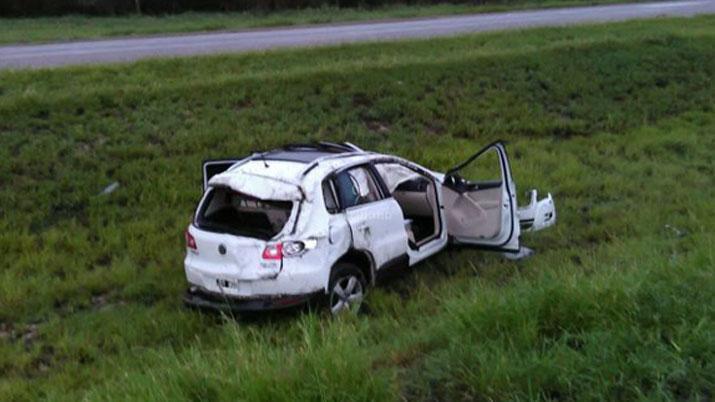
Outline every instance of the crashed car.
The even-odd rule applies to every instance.
[[[528,206],[517,207],[517,194],[504,144],[500,141],[490,144],[446,173],[438,173],[399,157],[363,150],[350,143],[321,143],[309,145],[290,145],[242,158],[205,161],[203,165],[203,194],[185,235],[186,244],[185,273],[190,286],[183,300],[190,306],[237,311],[278,309],[320,299],[335,313],[358,310],[369,286],[373,285],[380,274],[394,268],[414,265],[452,244],[517,254],[525,251],[520,245],[520,234],[526,231],[537,231],[553,225],[557,219],[551,194],[539,201],[535,190],[531,191]]]

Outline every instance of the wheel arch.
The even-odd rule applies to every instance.
[[[376,277],[375,273],[376,269],[373,256],[369,251],[351,248],[337,260],[336,261],[331,269],[331,277],[332,275],[332,270],[339,262],[347,262],[356,266],[360,269],[369,285],[374,285]]]

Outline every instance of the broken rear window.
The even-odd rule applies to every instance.
[[[267,240],[273,237],[281,231],[289,219],[293,205],[291,201],[272,201],[260,200],[227,188],[219,187],[210,191],[200,209],[196,223],[199,228],[215,232],[229,233],[241,236],[250,237]]]

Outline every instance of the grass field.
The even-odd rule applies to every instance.
[[[137,16],[97,17],[76,15],[72,16],[31,18],[0,18],[0,44],[60,41],[109,37],[204,31],[235,30],[283,26],[332,23],[356,21],[428,17],[435,16],[489,12],[535,8],[559,7],[630,2],[639,0],[505,0],[494,2],[489,0],[480,4],[451,4],[396,6],[387,6],[368,9],[362,8],[341,8],[328,7],[266,12],[203,13],[191,12],[173,15],[153,16]]]
[[[715,17],[699,17],[401,42],[217,57],[151,61],[129,65],[0,73],[0,400],[249,400],[253,401],[340,400],[711,400],[715,394],[715,211],[713,177],[715,162]],[[229,319],[187,311],[179,302],[184,286],[182,233],[200,193],[200,161],[205,158],[239,154],[288,142],[346,139],[368,148],[395,153],[436,169],[446,169],[497,137],[507,140],[520,195],[533,186],[554,193],[560,220],[553,229],[522,239],[539,254],[519,264],[476,250],[447,250],[403,278],[373,290],[363,315],[334,320],[321,313],[295,312]],[[108,195],[98,194],[116,180],[120,188]]]

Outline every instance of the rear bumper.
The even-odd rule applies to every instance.
[[[194,308],[207,309],[228,312],[248,312],[276,310],[293,307],[304,304],[320,294],[321,292],[297,295],[254,297],[239,297],[217,294],[212,292],[208,292],[195,286],[191,286],[184,295],[183,300],[186,305]]]
[[[195,287],[207,293],[221,297],[226,296],[241,299],[252,299],[279,295],[288,296],[296,296],[326,291],[331,264],[327,264],[321,259],[323,253],[308,253],[298,258],[283,259],[281,271],[261,278],[265,271],[259,266],[251,267],[239,267],[229,262],[208,261],[188,251],[184,263],[184,269],[188,286]]]

